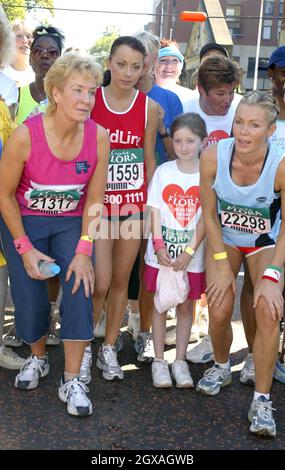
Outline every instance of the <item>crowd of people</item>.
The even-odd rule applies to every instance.
[[[57,332],[51,331],[56,300],[60,295],[60,338],[64,347],[64,370],[58,386],[58,398],[66,404],[68,413],[75,416],[92,415],[92,404],[88,397],[93,357],[91,343],[95,336],[104,338],[95,362],[105,380],[123,379],[124,375],[117,356],[123,345],[120,330],[128,306],[128,327],[140,362],[151,362],[152,385],[157,388],[194,388],[190,363],[213,363],[196,385],[196,392],[215,397],[232,379],[229,353],[233,338],[231,323],[236,290],[236,278],[243,264],[245,274],[240,306],[248,347],[248,355],[240,375],[241,383],[253,385],[254,391],[248,414],[251,433],[275,438],[276,429],[270,393],[273,377],[285,384],[284,348],[279,356],[280,330],[283,312],[285,227],[281,212],[285,203],[284,120],[285,47],[277,48],[269,59],[267,71],[273,87],[268,92],[250,91],[243,96],[237,93],[240,73],[224,46],[210,42],[201,49],[194,90],[179,84],[184,58],[175,41],[161,40],[147,32],[117,38],[112,44],[104,73],[93,57],[76,51],[64,51],[64,34],[55,27],[39,25],[33,32],[25,22],[9,24],[2,10],[0,16],[0,117],[1,121],[0,204],[0,367],[18,370],[14,384],[20,390],[34,390],[50,371],[46,344],[58,344]],[[3,328],[9,276],[16,331],[4,336]],[[189,341],[201,314],[208,327],[198,345],[187,351]],[[176,356],[170,370],[163,351],[170,340],[176,344]],[[175,310],[177,326],[171,331],[173,339],[167,338],[166,323],[168,312]],[[58,264],[60,273],[51,279],[41,269],[42,262]],[[10,348],[25,342],[30,348],[29,358],[21,358]]]

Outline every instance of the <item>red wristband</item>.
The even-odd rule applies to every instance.
[[[93,247],[93,243],[90,243],[90,241],[80,239],[77,245],[75,252],[77,254],[82,254],[92,257]]]
[[[152,240],[155,253],[156,252],[158,252],[160,250],[165,248],[165,243],[163,239],[161,238],[153,238]]]
[[[19,255],[21,255],[33,249],[33,246],[30,241],[28,236],[26,235],[25,235],[21,237],[15,240],[14,239],[14,244],[15,248]]]
[[[262,278],[262,279],[269,280],[272,282],[277,283],[278,283],[278,280],[272,277],[267,275],[263,275]]]

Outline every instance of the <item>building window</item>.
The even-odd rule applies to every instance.
[[[282,16],[283,16],[284,2],[285,1],[281,0],[279,2],[279,15]]]
[[[277,25],[277,41],[279,41],[281,30],[282,20],[278,20]]]
[[[258,71],[258,78],[265,79],[268,77],[267,72],[268,59],[266,58],[259,58]],[[253,78],[254,76],[255,64],[256,58],[254,57],[255,58],[250,57],[248,60],[247,78]]]
[[[241,10],[240,6],[232,5],[226,8],[226,19],[230,34],[234,37],[240,36],[240,18]]]
[[[262,39],[266,40],[270,40],[271,39],[272,29],[272,20],[264,20],[263,27]]]
[[[273,16],[274,12],[274,1],[266,1],[264,7],[264,15],[267,16]]]

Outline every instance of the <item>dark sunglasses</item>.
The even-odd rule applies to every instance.
[[[35,46],[35,47],[31,49],[31,53],[36,56],[39,57],[43,56],[46,53],[47,56],[51,59],[59,57],[60,53],[61,52],[57,49],[52,47],[48,48],[43,48],[39,46]]]

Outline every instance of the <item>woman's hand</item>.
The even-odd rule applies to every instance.
[[[77,292],[80,286],[82,280],[86,297],[89,297],[90,293],[93,294],[94,292],[95,276],[91,258],[89,256],[81,254],[76,254],[70,264],[66,276],[66,281],[67,283],[70,279],[73,272],[75,276],[75,282],[72,291],[73,296]]]
[[[254,286],[254,303],[253,307],[256,308],[262,296],[268,305],[270,317],[274,320],[281,319],[283,315],[283,309],[284,301],[282,293],[279,288],[277,284],[269,280],[262,279]]]
[[[33,279],[43,280],[48,279],[40,273],[38,265],[39,261],[43,260],[46,261],[54,262],[55,260],[36,249],[34,247],[33,249],[23,254],[22,257],[23,263],[26,271],[29,277]]]
[[[185,251],[181,253],[172,264],[174,271],[185,271],[187,268],[192,258],[192,256],[186,252]]]
[[[172,266],[172,260],[166,248],[161,248],[156,254],[159,264],[165,266]]]
[[[215,278],[207,287],[206,292],[208,302],[210,307],[214,305],[217,307],[219,307],[223,300],[227,290],[231,287],[235,296],[236,288],[236,283],[234,275],[228,262],[222,265],[223,261],[217,261],[217,269],[216,273]]]

